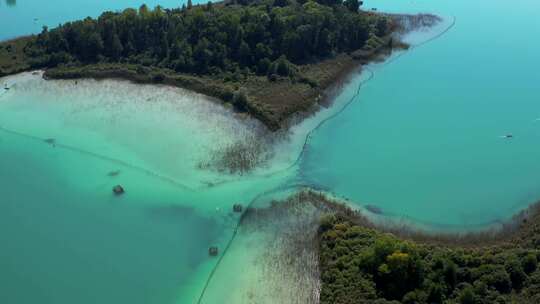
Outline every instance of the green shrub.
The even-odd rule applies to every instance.
[[[232,100],[234,106],[239,110],[244,111],[246,110],[247,102],[248,101],[247,98],[246,94],[241,90],[236,90],[238,91],[234,92]]]
[[[474,292],[472,287],[471,286],[467,286],[469,287],[464,288],[459,295],[458,299],[460,304],[476,304],[477,302],[476,303]]]
[[[322,288],[320,304],[348,303],[346,304],[389,303],[393,302],[423,304],[441,303],[450,304],[539,303],[540,299],[540,271],[537,266],[537,256],[540,251],[533,249],[513,249],[492,247],[469,249],[452,248],[417,244],[399,239],[392,235],[377,232],[361,226],[350,224],[354,222],[339,214],[321,217],[320,230],[320,261]],[[357,286],[363,286],[365,294],[351,291]],[[367,286],[373,286],[375,293],[369,292]]]
[[[537,260],[537,255],[533,253],[528,253],[523,260],[523,268],[526,273],[529,274],[535,271],[537,268],[538,261]]]

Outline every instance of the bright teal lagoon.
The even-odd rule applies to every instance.
[[[120,81],[43,81],[39,75],[28,73],[0,79],[12,88],[0,94],[0,237],[0,303],[157,303],[196,303],[218,259],[207,256],[210,245],[223,249],[235,230],[239,215],[232,212],[232,204],[264,197],[261,203],[291,192],[291,185],[306,184],[346,199],[354,206],[377,205],[383,212],[382,219],[403,220],[432,229],[477,229],[504,221],[540,198],[540,105],[539,101],[540,65],[538,61],[540,26],[540,4],[533,0],[503,1],[409,1],[371,0],[365,6],[393,12],[431,12],[446,18],[436,29],[406,37],[416,46],[449,28],[443,36],[404,53],[395,54],[388,63],[370,65],[362,74],[354,75],[335,98],[335,104],[292,128],[290,136],[274,145],[275,154],[266,165],[247,176],[232,175],[205,169],[200,166],[219,150],[240,140],[259,136],[260,124],[200,95],[169,87],[140,86]],[[249,233],[240,232],[209,283],[201,303],[301,303],[306,289],[293,273],[279,273],[287,267],[274,267],[268,253],[280,250],[273,237],[283,231],[283,226]],[[41,27],[97,14],[103,11],[139,6],[144,1],[18,1],[15,6],[0,2],[0,40],[40,31]],[[115,198],[110,189],[118,183],[126,188],[126,195]],[[305,152],[300,154],[306,135],[324,119],[325,123],[311,133]],[[176,6],[178,1],[145,1],[150,5]]]

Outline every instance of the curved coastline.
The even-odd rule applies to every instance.
[[[291,82],[284,79],[270,80],[252,74],[240,83],[230,83],[217,76],[180,73],[166,68],[124,63],[104,63],[50,67],[45,69],[44,79],[121,79],[140,84],[161,84],[183,88],[215,98],[233,106],[237,111],[246,112],[260,121],[272,131],[286,129],[291,126],[292,117],[306,116],[319,106],[330,100],[332,96],[331,92],[343,79],[348,77],[358,68],[387,56],[393,51],[410,47],[401,41],[398,37],[414,30],[418,27],[432,26],[439,21],[439,17],[427,14],[409,15],[375,14],[370,11],[363,14],[375,16],[380,15],[393,21],[392,29],[384,36],[380,37],[375,47],[364,48],[348,53],[340,53],[299,65],[297,79]],[[32,35],[0,42],[0,77],[35,69],[25,48],[38,36]],[[248,93],[246,101],[240,102],[234,98],[239,86]],[[427,20],[423,24],[416,20]],[[286,104],[278,100],[287,99]]]
[[[489,250],[493,248],[510,249],[520,245],[531,249],[536,239],[528,240],[529,236],[538,232],[540,222],[539,203],[532,205],[527,212],[522,212],[522,217],[515,217],[505,226],[505,230],[490,230],[467,233],[428,233],[410,226],[387,226],[373,222],[368,214],[352,206],[347,202],[320,191],[312,190],[306,185],[297,184],[280,188],[260,195],[251,202],[251,207],[246,209],[235,230],[234,239],[230,241],[209,277],[198,303],[206,303],[210,302],[224,290],[215,283],[222,282],[238,260],[233,257],[240,251],[248,249],[251,232],[259,237],[264,237],[265,233],[277,234],[292,240],[302,239],[298,244],[284,243],[277,248],[271,247],[262,250],[276,250],[283,253],[273,252],[274,257],[266,257],[256,250],[248,256],[259,261],[254,272],[230,277],[229,288],[233,288],[245,280],[252,279],[256,273],[263,271],[265,267],[280,268],[283,262],[275,258],[289,251],[297,252],[298,257],[287,262],[290,268],[278,270],[279,276],[292,277],[313,280],[306,286],[306,281],[298,282],[290,282],[283,285],[272,281],[271,275],[267,273],[268,284],[278,284],[276,288],[287,288],[294,291],[299,287],[304,298],[308,293],[303,288],[313,288],[312,293],[320,293],[321,277],[313,277],[312,273],[319,273],[320,264],[305,266],[301,260],[308,256],[317,255],[319,243],[317,239],[322,225],[319,220],[331,214],[344,219],[353,225],[361,227],[378,235],[383,235],[424,246],[446,250]],[[292,217],[305,224],[288,229],[265,232],[266,227],[272,223],[281,221],[283,217]],[[227,295],[235,299],[250,293],[246,290],[230,291]],[[254,297],[264,303],[273,292],[262,292]],[[302,264],[302,268],[296,268],[296,263]],[[266,286],[253,287],[260,288],[264,291]]]
[[[508,219],[497,222],[497,227],[490,224],[474,230],[452,231],[441,229],[431,231],[429,225],[417,226],[414,221],[398,223],[392,220],[382,221],[373,217],[374,214],[365,208],[330,193],[313,189],[306,185],[296,185],[281,191],[296,189],[296,191],[282,199],[272,200],[271,206],[252,206],[251,212],[257,212],[256,209],[278,208],[282,205],[292,207],[296,204],[311,203],[315,202],[321,208],[329,213],[343,214],[359,225],[385,233],[389,233],[401,238],[423,243],[446,246],[469,247],[483,247],[495,245],[505,245],[513,243],[534,229],[540,229],[540,201],[533,202],[526,208],[514,214]],[[268,193],[259,196],[255,201]]]
[[[489,222],[472,225],[442,225],[396,214],[385,213],[383,209],[381,213],[374,212],[364,205],[339,196],[335,194],[307,187],[304,191],[310,194],[322,196],[328,205],[341,212],[345,207],[347,213],[353,213],[360,217],[366,226],[404,238],[429,243],[439,243],[445,245],[474,246],[483,246],[503,243],[518,235],[535,219],[540,223],[540,201],[531,202],[527,207],[512,214],[507,219],[497,219]]]

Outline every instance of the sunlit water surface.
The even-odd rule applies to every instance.
[[[12,88],[0,93],[0,242],[0,303],[196,303],[210,275],[214,274],[201,301],[205,303],[305,303],[305,288],[316,288],[316,284],[299,285],[305,277],[280,263],[280,249],[287,253],[282,236],[290,227],[286,218],[276,217],[260,228],[242,227],[216,271],[212,271],[219,260],[208,256],[209,246],[225,247],[233,233],[239,216],[231,211],[233,203],[255,201],[255,207],[293,192],[292,184],[307,184],[349,199],[353,206],[375,205],[383,211],[382,219],[404,220],[433,229],[473,229],[503,221],[540,197],[540,162],[540,106],[538,99],[540,42],[532,38],[540,35],[540,4],[532,0],[520,0],[511,4],[501,1],[366,1],[366,6],[393,12],[431,12],[444,16],[445,22],[432,31],[408,36],[414,46],[455,24],[444,36],[403,54],[395,54],[390,64],[372,64],[367,72],[354,76],[335,98],[335,105],[293,128],[289,140],[277,144],[278,153],[265,167],[248,176],[230,175],[198,168],[218,148],[250,135],[260,127],[256,121],[242,117],[202,96],[177,89],[136,85],[117,81],[44,81],[30,73],[0,79]],[[41,26],[97,15],[102,11],[138,6],[144,1],[15,1],[0,5],[0,40],[40,31]],[[326,122],[312,133],[305,152],[293,168],[307,133],[320,122],[336,113],[352,99],[346,110]],[[119,183],[127,189],[123,197],[114,197],[110,188]],[[145,1],[151,6],[158,4],[168,7],[178,5],[178,1]],[[511,141],[502,137],[513,133]],[[363,83],[359,96],[356,88]]]

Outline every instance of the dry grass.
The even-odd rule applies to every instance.
[[[200,163],[198,165],[200,169],[215,170],[219,172],[233,174],[245,174],[262,165],[273,156],[271,143],[267,140],[268,136],[260,135],[262,136],[252,135],[218,149],[212,152],[212,155],[210,159]]]

